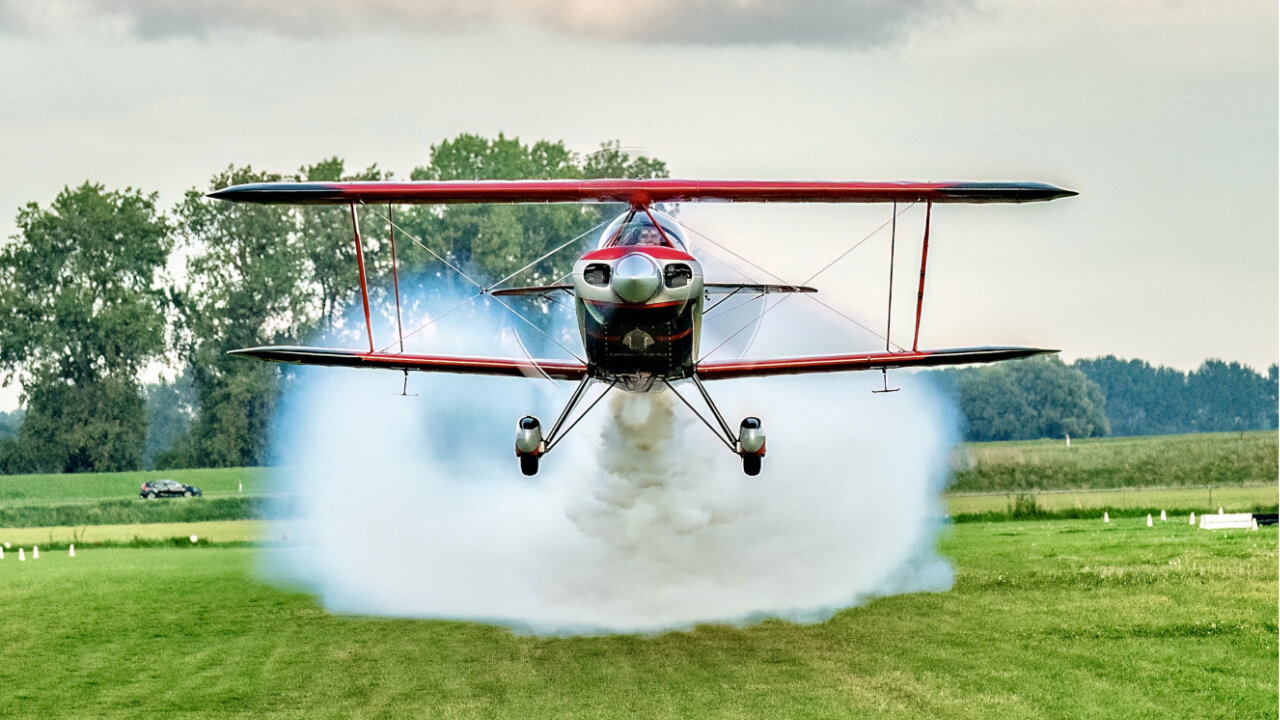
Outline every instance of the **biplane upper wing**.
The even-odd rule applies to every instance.
[[[264,346],[228,351],[234,355],[242,355],[270,362],[307,365],[388,369],[395,370],[524,377],[546,377],[563,380],[581,380],[587,373],[586,365],[571,361],[519,358],[497,358],[466,356],[445,356],[379,353],[345,349],[293,346]]]
[[[927,201],[937,203],[1013,203],[1046,201],[1078,194],[1072,191],[1039,182],[999,182],[835,181],[687,180],[662,178],[656,179],[554,180],[290,182],[253,183],[229,187],[209,193],[209,197],[240,202],[294,204],[443,204],[474,203],[617,202],[639,207],[655,203],[707,201],[732,202],[837,203],[854,202],[869,203]]]
[[[823,373],[917,367],[929,367],[1002,361],[1058,352],[1057,350],[1021,347],[996,347],[961,348],[798,357],[753,360],[749,359],[726,361],[704,361],[699,363],[696,371],[699,378],[707,380],[784,375]]]
[[[817,289],[812,287],[774,284],[738,283],[705,283],[704,287],[707,292],[713,294],[731,294],[737,292],[772,294],[777,293],[816,293]],[[488,291],[495,296],[546,296],[556,292],[572,293],[575,286],[568,284],[554,284],[556,285],[509,288]]]

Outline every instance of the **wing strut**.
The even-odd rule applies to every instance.
[[[388,203],[388,222],[392,263],[393,285],[395,297],[398,340],[400,353],[404,353],[404,342],[400,296],[398,284],[398,271],[395,238],[395,227],[392,212],[392,205]]]
[[[353,228],[353,233],[356,252],[364,315],[368,337],[370,354],[375,351],[372,331],[369,299],[364,258],[355,203],[353,201],[350,206]]]
[[[913,352],[918,351],[918,342],[921,318],[922,305],[925,287],[925,277],[928,249],[932,201],[928,201],[926,205],[926,219],[923,240],[917,305],[915,327],[912,349]]]
[[[896,245],[896,233],[897,201],[893,201],[893,208],[891,232],[890,260],[889,264],[888,287],[887,318],[885,340],[886,340],[885,351],[888,352],[891,350],[891,333],[894,265]]]

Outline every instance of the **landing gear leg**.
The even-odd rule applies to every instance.
[[[540,421],[535,416],[526,416],[519,421],[515,446],[515,452],[519,460],[521,471],[525,476],[533,476],[538,472],[540,457],[550,451],[617,383],[616,379],[580,414],[565,428],[565,424],[573,410],[581,400],[592,378],[587,375],[579,384],[549,432],[543,437]]]
[[[695,373],[690,378],[701,395],[719,427],[719,431],[667,381],[663,381],[672,392],[700,419],[713,431],[730,450],[742,458],[744,474],[754,477],[760,473],[763,457],[765,453],[765,435],[759,418],[749,417],[743,420],[736,436],[719,411],[717,407]]]

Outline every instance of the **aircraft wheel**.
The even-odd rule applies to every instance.
[[[148,500],[152,500],[156,499],[156,493],[147,493],[146,498],[144,498]]]
[[[742,456],[744,473],[749,476],[756,476],[760,473],[762,465],[762,456],[754,453],[744,453]]]
[[[532,454],[522,454],[519,456],[521,472],[527,476],[532,476],[537,474],[539,466],[539,456]]]

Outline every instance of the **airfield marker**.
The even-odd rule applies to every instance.
[[[1109,513],[1106,511],[1104,511],[1104,517],[1103,519],[1104,523],[1109,523],[1110,521],[1109,517]]]
[[[69,547],[69,557],[75,557],[75,551],[74,544],[70,544]]]
[[[24,563],[26,559],[24,549],[20,547],[19,550],[19,561]]]
[[[4,556],[3,547],[0,547],[0,560],[4,560]]]
[[[39,555],[38,546],[33,546],[33,552],[32,554],[33,560],[39,558]]]
[[[1162,522],[1167,520],[1167,518],[1166,511],[1162,509],[1160,516]]]
[[[1194,525],[1196,523],[1194,510],[1190,515],[1189,524]]]
[[[1220,505],[1218,512],[1219,515],[1223,515],[1223,509]]]
[[[198,541],[198,536],[196,535],[191,535],[190,538],[190,542],[193,543],[197,543]]]
[[[1153,527],[1153,520],[1152,515],[1148,512],[1147,519],[1147,526],[1149,527]]]

